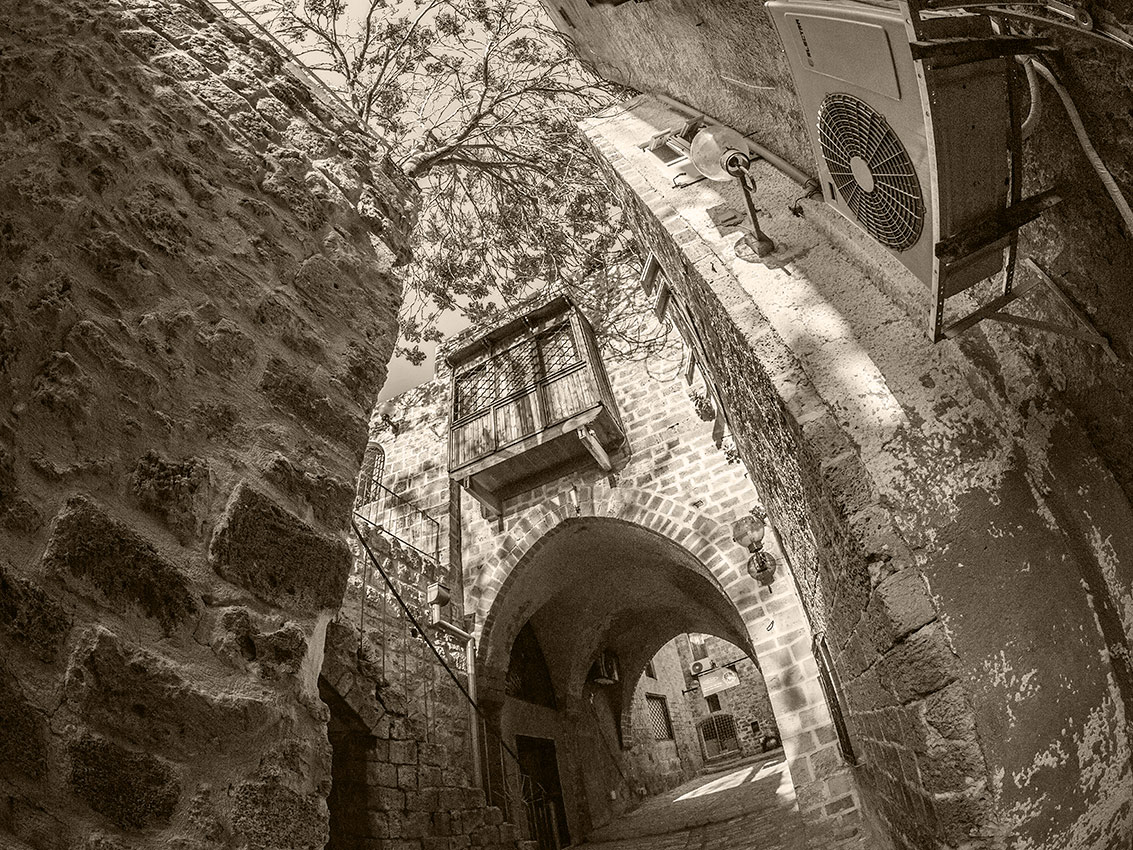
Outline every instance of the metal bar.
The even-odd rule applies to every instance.
[[[1116,361],[1121,360],[1110,345],[1109,340],[1100,332],[1096,328],[1093,323],[1080,307],[1078,307],[1047,272],[1032,259],[1028,257],[1025,263],[1038,274],[1047,288],[1065,308],[1071,312],[1086,329],[1095,336],[1094,343],[1105,349],[1110,358]]]
[[[963,318],[944,328],[942,334],[944,338],[953,339],[983,319],[1031,291],[1040,284],[1037,280],[1018,287],[1008,293],[997,298]]]
[[[921,61],[934,68],[947,68],[1007,56],[1031,53],[1050,48],[1050,43],[1046,38],[1030,37],[1002,36],[998,37],[974,38],[965,37],[915,41],[909,42],[914,60]]]
[[[1001,239],[1036,218],[1044,211],[1060,203],[1063,198],[1058,187],[1053,187],[1030,197],[1001,211],[981,219],[961,231],[938,242],[935,247],[935,254],[942,265],[952,264]]]

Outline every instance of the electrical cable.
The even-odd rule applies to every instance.
[[[1127,238],[1133,235],[1133,212],[1112,175],[1093,146],[1076,107],[1067,90],[1058,80],[1053,71],[1038,59],[1031,58],[1035,69],[1055,90],[1062,102],[1082,149],[1114,203],[1125,224]]]
[[[1040,91],[1036,72],[1031,57],[1017,57],[1018,62],[1023,66],[1027,79],[1030,105],[1028,114],[1022,124],[1021,131],[1022,140],[1027,140],[1035,130],[1041,116],[1042,107]]]

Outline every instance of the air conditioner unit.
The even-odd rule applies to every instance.
[[[900,10],[841,0],[770,0],[765,4],[780,34],[796,84],[826,201],[885,247],[934,292],[930,326],[934,340],[941,339],[944,300],[1001,270],[1007,236],[962,257],[941,260],[936,245],[1005,210],[1008,196],[1010,125],[1006,59],[1001,55],[980,60],[968,56],[956,62],[914,60],[914,48]],[[939,15],[931,20],[934,39],[958,42],[982,41],[994,35],[986,16]]]
[[[696,677],[716,667],[715,661],[709,657],[704,659],[696,660],[691,663],[689,667],[689,671],[692,676]]]
[[[593,679],[597,684],[610,685],[619,682],[619,666],[617,654],[610,650],[603,650],[599,655],[595,663],[595,674]]]

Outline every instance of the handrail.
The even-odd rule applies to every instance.
[[[440,523],[413,502],[381,484],[374,481],[371,492],[375,492],[382,497],[357,506],[354,512],[356,516],[413,549],[432,561],[434,570],[439,563],[440,547]],[[412,528],[419,524],[429,529],[425,536],[429,539],[423,542],[432,544],[431,552],[417,544],[424,541],[418,539],[416,543],[407,537],[397,533],[398,526]],[[398,523],[399,517],[392,514],[395,509],[402,509],[413,518],[409,523]],[[374,515],[368,516],[364,512],[369,506],[380,506],[372,514],[385,514],[381,521]]]
[[[379,559],[375,556],[357,522],[352,519],[351,526],[365,554],[409,622],[424,641],[476,715],[486,736],[490,734],[500,746],[501,762],[505,755],[515,767],[519,782],[518,800],[528,817],[529,823],[534,823],[536,795],[533,787],[530,800],[523,789],[532,782],[523,771],[519,756],[497,731],[489,727],[486,714],[478,701],[474,699],[429,635],[424,623],[418,620]],[[513,788],[507,788],[511,783],[505,770],[503,778],[505,799],[511,801]],[[477,730],[473,727],[469,733],[475,735]],[[490,786],[486,791],[486,795],[492,794]],[[492,801],[486,796],[485,801],[490,805]],[[365,631],[362,625],[359,631]],[[360,516],[355,512],[355,519]]]

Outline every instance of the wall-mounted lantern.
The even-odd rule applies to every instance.
[[[761,585],[770,587],[773,581],[775,570],[775,559],[763,550],[763,540],[767,529],[766,514],[757,506],[748,514],[733,522],[733,540],[751,553],[747,563],[747,573]]]

